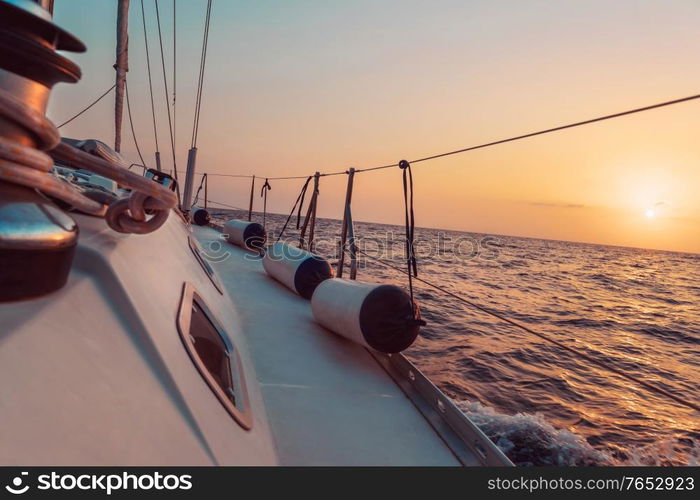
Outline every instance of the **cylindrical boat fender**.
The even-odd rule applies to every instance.
[[[331,266],[325,259],[307,251],[285,243],[278,242],[268,246],[263,261],[263,266],[267,274],[301,296],[307,299],[311,298],[316,288],[322,281],[332,278],[333,274]]]
[[[357,343],[385,353],[397,353],[409,347],[417,337],[421,325],[426,323],[420,319],[420,314],[417,304],[412,304],[411,299],[407,292],[398,286],[366,283],[338,278],[332,278],[319,284],[311,299],[312,312],[317,322],[328,329]]]
[[[233,219],[225,222],[223,234],[226,235],[228,242],[250,250],[259,251],[263,249],[266,241],[266,231],[262,225],[254,222]]]
[[[209,213],[206,209],[199,207],[195,205],[191,208],[190,212],[191,220],[196,224],[200,226],[205,226],[211,221],[211,217]]]

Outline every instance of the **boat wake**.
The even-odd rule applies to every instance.
[[[544,419],[542,414],[519,413],[512,415],[501,413],[492,408],[475,401],[455,401],[458,407],[518,466],[601,466],[606,465],[629,466],[700,465],[700,445],[696,444],[690,452],[678,450],[677,441],[669,438],[630,450],[624,450],[625,458],[614,458],[613,453],[595,449],[582,437],[566,429],[558,429]]]

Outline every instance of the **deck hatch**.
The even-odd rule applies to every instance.
[[[242,366],[236,349],[230,342],[221,325],[208,308],[201,297],[190,283],[185,283],[178,318],[178,328],[182,342],[199,373],[217,398],[232,417],[245,429],[251,429],[252,422]]]

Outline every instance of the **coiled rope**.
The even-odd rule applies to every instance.
[[[37,189],[48,195],[55,197],[86,213],[105,217],[109,225],[116,231],[143,234],[154,230],[165,222],[171,209],[177,204],[175,194],[163,186],[112,163],[61,142],[58,130],[43,114],[34,110],[5,90],[0,89],[0,115],[33,134],[37,141],[37,148],[26,146],[0,136],[0,179],[9,182]],[[86,196],[72,184],[61,179],[51,173],[55,159],[76,167],[87,170],[116,181],[122,186],[133,190],[130,197],[114,202],[108,206]],[[145,209],[156,211],[151,219],[146,218]]]

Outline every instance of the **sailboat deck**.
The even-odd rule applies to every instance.
[[[101,219],[74,214],[82,228],[73,268],[65,288],[43,297],[0,305],[0,389],[5,396],[0,403],[0,417],[6,425],[0,431],[0,463],[32,465],[418,465],[479,465],[482,461],[466,446],[461,448],[437,429],[445,423],[430,417],[423,405],[405,394],[390,369],[362,347],[326,330],[314,321],[309,303],[267,276],[258,257],[224,242],[216,255],[208,249],[211,242],[221,243],[220,232],[208,227],[189,227],[174,213],[162,228],[148,235],[121,235],[109,230]],[[187,290],[193,289],[239,358],[245,392],[236,388],[236,402],[247,391],[248,429],[231,417],[195,367],[186,350],[180,317],[196,305],[187,302]],[[220,294],[187,242],[193,235],[198,239],[225,293]],[[484,441],[485,436],[466,433],[469,443]],[[497,456],[495,464],[508,464]]]
[[[258,256],[225,243],[219,254],[227,255],[221,262],[212,264],[236,308],[261,390],[275,444],[281,464],[428,465],[459,465],[457,459],[403,392],[364,348],[329,332],[314,321],[309,303],[266,275]],[[194,227],[195,235],[205,250],[214,242],[221,242],[221,234],[212,227]]]

